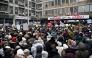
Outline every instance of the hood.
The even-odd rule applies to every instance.
[[[42,51],[42,45],[41,47],[40,45],[36,47],[36,51],[37,53],[41,53]]]
[[[85,46],[81,41],[78,46],[78,49],[83,51],[87,49],[86,48]]]

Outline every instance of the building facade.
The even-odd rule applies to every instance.
[[[36,19],[35,17],[38,17],[38,13],[40,15],[42,15],[42,11],[41,6],[42,8],[42,3],[39,3],[43,1],[38,0],[0,0],[0,24],[6,24],[4,23],[14,24],[12,23],[16,24],[20,24],[28,22],[28,19],[30,21]]]
[[[66,16],[70,14],[71,15],[73,15],[74,12],[78,12],[79,15],[92,15],[92,0],[42,0],[43,4],[41,5],[43,5],[42,12],[42,18],[54,17],[55,16]]]

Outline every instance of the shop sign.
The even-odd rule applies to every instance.
[[[57,17],[53,17],[53,20],[60,20],[62,18],[59,16]]]
[[[72,16],[72,19],[88,19],[89,17],[89,15],[81,15],[77,16]]]
[[[53,17],[48,17],[48,20],[53,20]]]
[[[53,20],[66,19],[89,19],[89,15],[79,15],[77,16],[67,16],[55,17],[48,17],[48,20]]]
[[[72,16],[62,16],[61,19],[72,19]]]
[[[15,16],[14,19],[23,19],[28,20],[29,18],[30,17],[20,16]]]

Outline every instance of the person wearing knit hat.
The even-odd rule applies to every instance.
[[[19,44],[20,46],[25,45],[27,45],[26,38],[22,37],[22,41],[19,42]]]
[[[74,49],[78,49],[78,47],[75,41],[71,40],[71,45],[67,45],[71,48]]]
[[[16,41],[16,37],[14,37],[13,36],[12,41]]]
[[[63,44],[63,47],[61,42],[58,42],[58,46],[55,47],[59,50],[58,51],[59,55],[62,56],[62,52],[63,50],[68,48],[69,47],[65,44]]]
[[[17,51],[17,55],[16,53],[15,58],[25,58],[24,55],[24,51],[22,49],[18,49]]]
[[[10,47],[14,49],[15,49],[16,45],[18,45],[17,39],[18,38],[14,37],[8,42],[10,43]]]
[[[91,56],[88,58],[92,58],[92,54]]]
[[[3,49],[4,51],[4,56],[1,58],[13,58],[11,57],[12,55],[12,50],[9,48],[5,48]]]
[[[42,51],[42,58],[48,58],[48,52],[44,51]]]
[[[27,57],[28,58],[33,58],[31,54],[30,56],[30,50],[29,49],[25,49],[24,52],[25,55],[26,53]]]

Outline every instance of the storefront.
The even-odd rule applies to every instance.
[[[30,17],[22,16],[15,16],[13,20],[13,24],[17,25],[25,23],[29,24]]]
[[[58,21],[62,21],[62,22],[67,24],[68,22],[68,24],[71,23],[79,23],[80,22],[84,23],[91,17],[88,15],[80,15],[76,16],[65,16],[53,17],[48,17],[49,22],[50,21],[55,21],[53,20]]]

